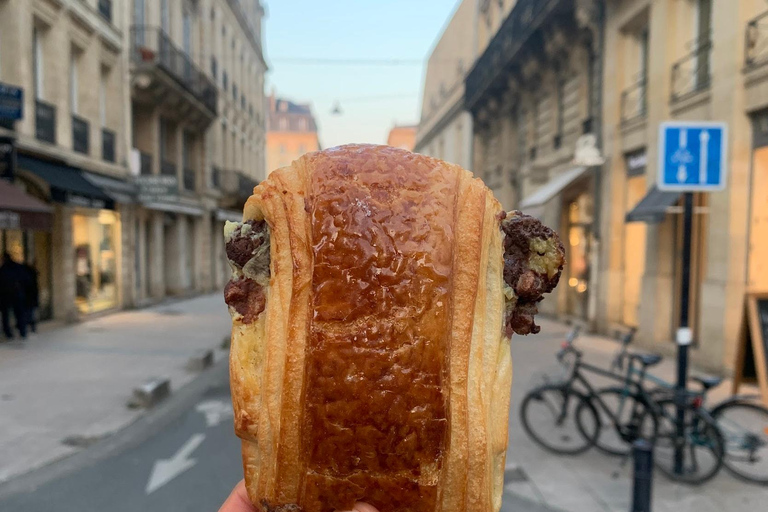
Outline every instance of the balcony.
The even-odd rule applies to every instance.
[[[101,16],[107,21],[111,23],[113,19],[112,16],[112,0],[98,0],[98,11]]]
[[[109,130],[105,128],[102,128],[102,159],[109,162],[116,162],[115,147],[115,140],[116,136],[114,131]]]
[[[56,144],[56,107],[41,100],[36,100],[35,105],[35,133],[38,140],[52,144]]]
[[[140,103],[163,106],[167,110],[174,113],[177,119],[183,119],[186,124],[198,125],[201,129],[207,127],[217,114],[218,104],[218,93],[215,83],[205,75],[203,71],[196,66],[189,55],[175,45],[166,32],[159,28],[144,26],[132,26],[131,31],[132,87],[134,99]]]
[[[89,154],[89,123],[84,119],[72,113],[71,119],[72,123],[72,146],[74,151],[85,154]]]
[[[152,167],[153,163],[152,155],[144,152],[140,152],[140,175],[152,175],[153,171]]]
[[[632,85],[621,93],[621,122],[626,123],[646,116],[646,80],[643,76],[639,81]]]
[[[746,70],[751,70],[768,63],[768,10],[748,22],[745,34],[745,66]]]
[[[673,64],[672,71],[672,88],[671,99],[674,103],[708,88],[710,84],[710,60],[712,45],[711,39],[704,39],[693,42],[694,48],[689,54]]]
[[[162,160],[161,165],[160,173],[163,175],[172,176],[177,176],[177,168],[176,164],[168,161]]]
[[[518,57],[522,49],[534,33],[538,29],[559,10],[563,10],[573,6],[573,2],[566,2],[562,0],[518,0],[483,53],[478,59],[466,78],[465,87],[465,102],[466,108],[472,111],[478,107],[482,99],[490,92],[501,90],[505,87],[505,79],[509,68]]]
[[[190,191],[195,191],[196,187],[196,173],[194,169],[188,168],[183,168],[183,185],[185,190]]]

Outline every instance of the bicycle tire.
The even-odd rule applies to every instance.
[[[596,404],[595,408],[599,411],[600,429],[595,441],[595,448],[609,455],[625,457],[632,452],[632,443],[636,440],[642,438],[654,443],[658,429],[658,418],[653,409],[644,397],[637,393],[628,392],[626,388],[620,387],[610,387],[597,390],[593,396],[600,397],[606,406],[611,407],[613,400],[605,396],[617,396],[618,405],[617,409],[610,412],[618,418],[623,432],[619,431],[611,418],[605,419],[603,416],[604,410]],[[638,418],[621,416],[626,412],[633,411],[636,403],[642,408]],[[639,425],[633,425],[632,422],[639,422]],[[579,416],[579,411],[577,411],[577,419]]]
[[[725,403],[712,409],[711,413],[720,428],[725,441],[725,449],[724,466],[732,475],[744,481],[768,486],[768,408],[756,403],[742,400]],[[749,411],[757,416],[755,426],[750,423],[749,427],[743,427],[728,415],[736,410]],[[748,462],[752,465],[760,464],[757,468],[757,473],[750,473],[743,469],[741,464],[746,456],[751,460],[754,456],[754,449],[761,450],[762,456]],[[746,433],[742,434],[737,430],[743,428]],[[737,437],[741,434],[745,437]],[[750,422],[746,419],[745,424]],[[736,415],[742,417],[746,415]]]
[[[581,393],[561,384],[550,384],[537,387],[527,393],[520,407],[520,416],[523,427],[529,437],[537,444],[548,451],[562,455],[576,455],[584,452],[593,446],[595,440],[583,436],[574,422],[575,418],[575,411],[582,403],[586,402],[590,408],[595,422],[599,421],[597,412],[592,405]],[[540,424],[535,421],[533,417],[536,411],[532,408],[540,404],[544,404],[544,421]],[[547,426],[551,423],[555,428],[553,437],[559,437],[562,442],[559,446],[555,439],[546,439]],[[573,446],[561,446],[570,442]],[[600,431],[596,428],[595,433]]]
[[[692,485],[700,485],[711,479],[720,471],[724,463],[725,445],[723,437],[717,424],[708,414],[700,409],[689,404],[686,408],[685,435],[681,443],[677,440],[675,418],[675,402],[672,398],[655,402],[660,411],[667,410],[667,414],[662,414],[659,423],[659,428],[654,445],[654,459],[656,467],[666,476],[672,480]],[[673,458],[674,450],[677,445],[682,445],[684,460],[683,474],[674,473]],[[712,459],[711,467],[705,470],[699,470],[697,458],[702,455],[695,455],[693,449],[698,447],[703,448],[702,452]]]

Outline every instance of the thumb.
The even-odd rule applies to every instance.
[[[376,508],[369,504],[361,502],[357,502],[353,507],[353,510],[348,512],[379,512]]]

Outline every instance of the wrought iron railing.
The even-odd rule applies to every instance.
[[[98,11],[100,15],[110,23],[112,22],[112,0],[98,0]]]
[[[36,139],[53,144],[56,144],[56,107],[39,99],[35,103],[35,127]]]
[[[220,188],[221,184],[221,169],[218,169],[220,168],[214,166],[212,169],[211,176],[211,181],[212,187],[216,189]]]
[[[698,40],[693,43],[694,48],[689,54],[673,64],[672,71],[672,100],[677,101],[697,92],[707,89],[710,84],[710,60],[712,45],[712,41],[708,38]]]
[[[72,129],[72,146],[74,151],[85,154],[89,154],[89,140],[90,130],[88,121],[74,114],[71,115]]]
[[[175,163],[163,160],[161,163],[161,167],[160,171],[162,175],[177,176],[177,167]]]
[[[168,34],[160,28],[144,26],[132,26],[131,31],[131,55],[134,62],[141,64],[155,64],[202,102],[211,113],[216,114],[218,105],[217,100],[217,92],[215,83],[206,76],[193,62],[190,56],[173,44]]]
[[[626,89],[621,94],[621,121],[625,122],[645,117],[647,108],[646,99],[647,82],[644,76],[635,83]]]
[[[745,67],[748,69],[757,67],[762,65],[768,63],[768,10],[748,22],[745,34]]]
[[[188,168],[183,168],[183,185],[185,190],[192,191],[196,190],[196,173],[194,169]]]
[[[151,154],[140,152],[140,175],[153,175],[153,170],[152,168],[153,164],[153,159]]]
[[[102,128],[102,159],[109,162],[115,162],[116,158],[115,151],[115,138],[116,140],[115,132],[105,128]]]
[[[531,36],[555,10],[557,6],[561,4],[561,0],[518,0],[483,53],[478,59],[466,78],[465,85],[465,104],[471,111],[484,96],[484,93],[501,80],[512,61],[516,59],[521,49]]]

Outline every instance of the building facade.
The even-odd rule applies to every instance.
[[[85,315],[150,303],[168,296],[196,293],[222,286],[227,278],[221,233],[224,220],[237,217],[236,211],[263,172],[265,131],[263,81],[266,68],[261,50],[261,6],[256,0],[28,0],[0,0],[0,146],[13,148],[13,163],[5,166],[0,191],[0,248],[37,267],[41,292],[40,317],[72,321]],[[23,112],[6,108],[20,89],[23,96]]]
[[[692,359],[714,370],[732,371],[739,342],[745,333],[744,304],[747,290],[768,291],[768,54],[768,13],[766,3],[755,0],[724,2],[716,0],[626,0],[607,3],[604,110],[606,170],[602,188],[604,241],[601,274],[603,285],[599,300],[599,328],[608,331],[615,325],[639,326],[638,341],[657,350],[672,352],[680,315],[682,222],[680,194],[657,190],[658,125],[665,120],[720,121],[728,124],[727,185],[725,191],[694,195],[690,323],[693,333]]]
[[[309,104],[301,104],[276,97],[274,90],[268,100],[269,110],[267,128],[267,174],[282,167],[288,166],[295,160],[309,152],[320,150],[317,125]]]
[[[410,151],[414,150],[417,126],[413,125],[395,125],[390,130],[387,137],[387,145],[404,149]]]
[[[604,6],[602,0],[519,0],[515,1],[482,1],[478,3],[476,41],[479,56],[466,77],[464,102],[472,117],[473,135],[473,171],[490,187],[506,209],[520,209],[541,219],[560,233],[565,246],[568,263],[559,288],[539,307],[543,312],[590,322],[596,320],[599,232],[596,192],[601,179],[602,169],[598,146],[601,132],[602,20]]]
[[[468,170],[472,170],[472,115],[464,109],[464,80],[475,58],[477,43],[476,39],[478,4],[477,0],[463,0],[458,6],[434,47],[427,61],[422,99],[422,109],[416,135],[415,148],[416,152],[457,164]]]

